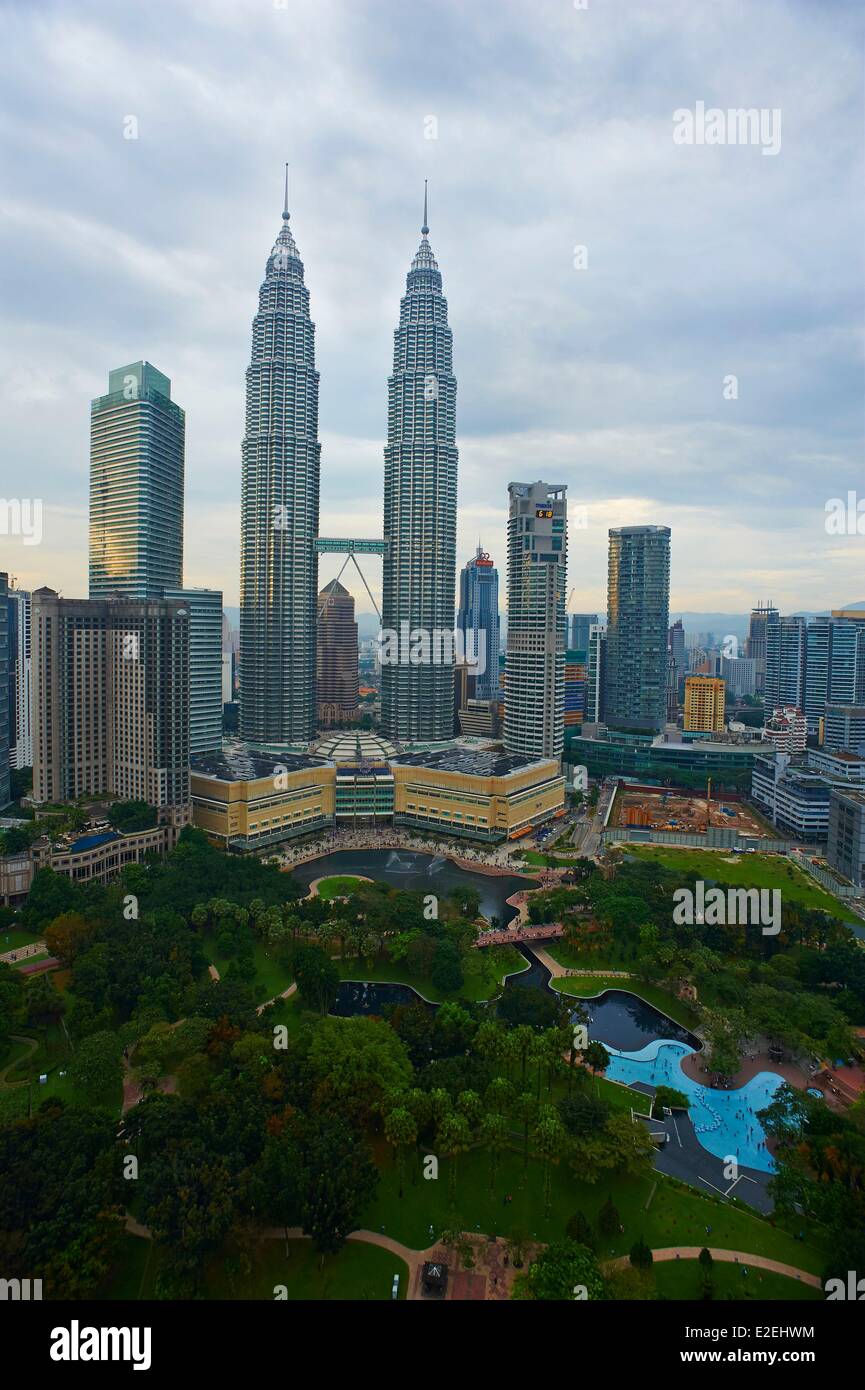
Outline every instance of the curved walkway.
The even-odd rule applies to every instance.
[[[28,1051],[8,1063],[0,1073],[0,1089],[10,1089],[28,1084],[28,1080],[26,1076],[19,1080],[7,1081],[7,1074],[11,1071],[16,1069],[31,1057],[38,1048],[38,1040],[22,1035],[9,1034],[10,1040],[14,1042],[20,1042],[28,1044]]]
[[[823,1287],[818,1276],[797,1268],[769,1258],[744,1252],[709,1247],[713,1260],[723,1263],[736,1263],[751,1268],[757,1268],[782,1275],[819,1289]],[[668,1247],[652,1250],[654,1262],[668,1262],[676,1259],[697,1260],[703,1247]],[[629,1264],[629,1256],[623,1256],[607,1263],[607,1267],[612,1269],[623,1268]]]

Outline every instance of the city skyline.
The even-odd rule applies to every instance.
[[[4,398],[15,465],[45,502],[42,547],[7,538],[4,561],[23,589],[47,583],[71,595],[86,592],[87,408],[114,362],[157,361],[187,412],[187,584],[223,589],[228,606],[237,606],[240,444],[249,306],[287,154],[313,299],[321,380],[322,504],[330,535],[375,535],[386,423],[383,400],[393,311],[423,177],[428,177],[457,343],[462,463],[456,560],[463,562],[482,533],[496,562],[503,564],[508,477],[557,476],[568,485],[574,543],[568,580],[576,608],[603,610],[607,529],[628,524],[669,524],[676,538],[670,609],[747,609],[767,591],[782,611],[819,610],[859,601],[858,537],[826,534],[825,504],[856,486],[861,433],[853,336],[862,275],[860,210],[850,194],[862,159],[851,130],[860,79],[845,45],[856,19],[839,13],[836,28],[820,31],[804,6],[774,7],[725,28],[725,59],[716,62],[720,18],[670,4],[661,15],[633,9],[634,42],[664,47],[669,67],[664,83],[633,73],[627,42],[599,18],[540,5],[537,20],[505,8],[495,42],[502,59],[531,33],[525,64],[533,84],[522,105],[504,99],[514,66],[506,62],[483,97],[470,72],[484,40],[480,21],[445,4],[426,33],[422,90],[389,80],[407,56],[398,34],[379,52],[364,16],[325,7],[307,12],[310,45],[326,36],[344,71],[344,101],[335,108],[321,84],[302,72],[290,92],[268,87],[284,49],[281,11],[240,19],[218,5],[204,23],[191,6],[177,8],[178,64],[160,57],[152,13],[128,36],[120,20],[83,7],[73,21],[52,14],[41,27],[21,8],[11,18],[19,64],[5,96],[15,132],[7,214],[13,340]],[[673,110],[702,100],[751,105],[756,93],[768,108],[784,107],[783,146],[772,160],[757,149],[685,149],[672,142]],[[31,73],[53,74],[62,46],[65,78],[37,102]],[[48,262],[64,290],[49,304],[34,291]],[[461,48],[457,82],[438,71],[442,45]],[[69,172],[66,141],[86,140],[92,157]],[[807,100],[792,90],[800,60],[814,77]],[[92,76],[94,54],[115,59],[116,79]],[[780,48],[792,59],[780,76],[761,54]],[[561,82],[557,52],[565,53],[579,96]],[[738,375],[739,399],[723,399],[722,380]],[[339,562],[325,558],[318,583],[334,578]],[[576,246],[587,247],[587,269],[575,269]],[[354,585],[359,614],[368,611],[365,593]],[[235,64],[236,47],[256,64]],[[501,276],[516,257],[520,275]],[[650,202],[650,221],[632,216]]]

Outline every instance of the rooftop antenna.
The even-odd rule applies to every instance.
[[[427,188],[428,182],[425,178],[424,183],[424,203],[423,224],[421,230],[422,236],[427,236],[429,232],[428,222],[427,201]]]
[[[285,183],[284,204],[284,208],[282,216],[283,220],[288,221],[290,216],[288,208],[288,172],[289,166],[287,162],[285,165]]]

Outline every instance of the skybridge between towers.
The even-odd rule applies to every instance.
[[[369,587],[356,557],[361,554],[385,557],[388,543],[382,539],[352,538],[333,538],[317,537],[314,541],[314,548],[317,553],[328,554],[342,554],[347,557],[336,579],[339,580],[350,561],[353,562],[380,622],[382,617],[379,607]],[[329,596],[319,608],[318,617],[320,618],[331,600]]]

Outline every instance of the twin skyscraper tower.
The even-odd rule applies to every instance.
[[[453,632],[456,552],[457,450],[455,440],[456,386],[452,362],[452,339],[439,269],[428,240],[426,191],[420,244],[412,262],[394,336],[393,370],[388,380],[387,440],[384,452],[384,541],[326,541],[319,537],[320,453],[314,331],[302,261],[289,225],[287,176],[282,225],[268,260],[253,325],[251,362],[247,372],[245,435],[242,450],[240,630],[240,733],[252,745],[305,745],[316,736],[316,641],[319,551],[370,552],[383,555],[382,628],[387,632]],[[449,741],[453,732],[453,668],[450,662],[397,661],[382,666],[382,733],[396,743]]]

